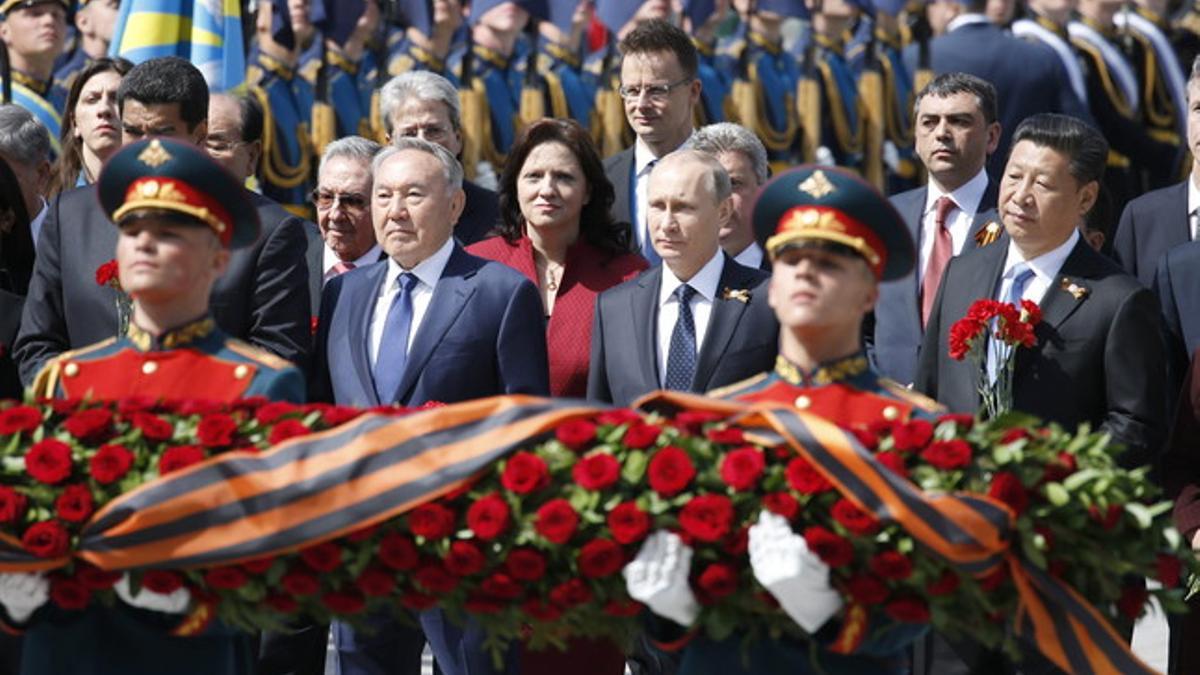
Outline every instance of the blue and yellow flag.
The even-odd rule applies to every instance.
[[[246,66],[244,52],[240,0],[125,0],[121,5],[110,53],[138,63],[161,56],[177,56],[187,59],[199,68],[213,92],[235,89],[244,82]]]

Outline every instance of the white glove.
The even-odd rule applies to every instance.
[[[634,560],[627,564],[623,570],[629,595],[649,607],[652,612],[684,626],[690,626],[698,616],[700,607],[689,585],[689,574],[693,550],[683,543],[679,536],[665,531],[657,531],[645,541]]]
[[[0,601],[12,621],[16,623],[23,623],[29,619],[33,612],[46,603],[49,598],[49,583],[42,572],[34,573],[6,573],[0,574]]]
[[[161,594],[141,587],[136,595],[132,594],[130,586],[129,575],[125,574],[115,585],[114,589],[119,597],[126,603],[137,608],[172,614],[182,614],[188,609],[191,599],[190,592],[185,588],[180,588],[168,594]]]
[[[810,634],[814,633],[841,609],[843,601],[839,593],[832,588],[829,581],[829,568],[817,555],[810,551],[804,538],[792,531],[784,517],[764,510],[760,515],[758,523],[749,528],[749,554],[752,569],[756,578],[780,604],[786,614]]]

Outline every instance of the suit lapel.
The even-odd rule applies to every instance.
[[[629,148],[615,157],[611,179],[615,192],[613,211],[614,218],[620,221],[632,222],[631,204],[633,199],[631,192],[631,176],[633,164],[633,149]]]
[[[1040,304],[1043,316],[1042,322],[1048,328],[1057,328],[1086,301],[1089,294],[1091,265],[1087,254],[1093,251],[1083,249],[1089,245],[1081,239],[1072,250],[1058,274],[1047,290]]]
[[[916,257],[916,264],[920,264],[920,253],[922,245],[924,207],[928,194],[927,186],[919,189],[907,206],[906,211],[903,215],[913,240]],[[920,288],[919,274],[914,272],[909,278],[908,289],[911,293],[911,297],[905,299],[910,307],[915,307],[919,315],[921,309],[919,304]]]
[[[1182,235],[1177,235],[1177,241],[1186,242],[1191,240],[1190,224],[1187,207],[1188,201],[1188,181],[1192,180],[1189,176],[1186,180],[1177,186],[1173,191],[1172,198],[1163,203],[1165,213],[1163,213],[1159,222],[1169,223],[1174,222],[1179,223],[1182,228]]]
[[[638,351],[639,372],[650,386],[643,390],[648,391],[660,388],[657,353],[657,344],[658,297],[662,276],[662,269],[660,264],[638,277],[637,288],[630,295],[630,310],[629,325],[633,333],[633,344]]]
[[[747,290],[750,285],[747,276],[742,273],[742,269],[726,255],[720,281],[713,302],[711,315],[705,338],[699,352],[697,365],[692,384],[692,390],[702,392],[712,388],[707,385],[724,354],[749,303],[729,297],[724,297],[723,289]]]
[[[355,381],[361,383],[368,399],[376,405],[381,404],[375,391],[374,381],[369,356],[369,337],[370,325],[380,291],[386,277],[388,265],[384,263],[375,265],[367,271],[367,277],[361,284],[357,284],[352,292],[346,294],[338,302],[349,303],[352,317],[354,311],[361,311],[361,315],[355,320],[349,322],[349,346],[353,366],[355,370]],[[343,292],[347,288],[343,284]]]

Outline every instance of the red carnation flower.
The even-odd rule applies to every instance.
[[[74,437],[82,442],[92,442],[110,434],[112,429],[112,413],[106,408],[92,408],[78,411],[74,413],[64,421],[63,428]]]
[[[110,484],[122,478],[127,474],[133,463],[134,457],[132,453],[122,445],[107,444],[100,447],[90,460],[89,464],[91,476],[100,484]]]
[[[741,444],[745,442],[744,433],[742,429],[735,427],[726,427],[707,430],[705,435],[711,442],[730,445]]]
[[[50,596],[53,602],[61,608],[70,611],[78,611],[87,607],[91,599],[92,591],[84,584],[78,580],[66,577],[56,576],[51,579]]]
[[[294,613],[298,608],[298,603],[292,596],[278,593],[271,593],[264,600],[264,604],[277,612],[287,614]]]
[[[1112,530],[1119,524],[1123,511],[1122,505],[1109,504],[1103,512],[1095,505],[1088,506],[1089,517],[1094,521],[1100,524],[1106,530]]]
[[[544,556],[536,550],[529,548],[518,548],[510,552],[505,562],[505,568],[512,577],[520,581],[534,582],[544,577],[546,569],[546,562]]]
[[[945,569],[940,577],[926,586],[926,590],[930,596],[944,596],[953,593],[960,586],[960,578],[952,569]]]
[[[72,468],[71,451],[69,446],[60,441],[52,439],[46,439],[34,444],[25,455],[25,465],[27,473],[34,479],[47,484],[56,484],[62,482],[70,475]]]
[[[848,580],[845,585],[847,594],[856,602],[863,605],[870,606],[883,602],[889,596],[889,591],[886,585],[876,577],[868,575],[857,575]]]
[[[274,555],[250,560],[241,564],[242,568],[253,574],[264,574],[272,568],[276,559]]]
[[[478,573],[483,569],[486,563],[486,558],[476,545],[468,541],[454,541],[443,559],[447,571],[456,576],[463,577]]]
[[[607,523],[614,539],[620,544],[631,544],[643,540],[650,529],[651,521],[649,514],[642,510],[635,502],[629,501],[618,505],[607,515]]]
[[[59,522],[51,520],[34,523],[25,532],[22,537],[22,543],[27,550],[36,556],[44,558],[53,558],[61,556],[67,552],[69,541],[69,536],[65,528]]]
[[[1128,586],[1122,589],[1121,595],[1117,601],[1116,605],[1120,613],[1127,618],[1135,620],[1140,617],[1146,604],[1148,597],[1148,592],[1144,586]]]
[[[120,579],[122,574],[118,572],[111,572],[100,569],[90,565],[81,565],[77,568],[75,578],[87,588],[93,590],[105,590],[113,587]]]
[[[164,476],[205,460],[205,451],[197,445],[172,446],[166,450],[160,458],[158,466],[160,475]]]
[[[1173,588],[1178,586],[1180,582],[1182,573],[1182,563],[1178,557],[1164,553],[1159,553],[1156,558],[1156,572],[1155,577],[1165,588]]]
[[[476,501],[469,507],[466,516],[467,525],[480,539],[491,540],[503,533],[509,526],[511,520],[509,507],[501,497],[495,494],[491,494]]]
[[[342,563],[342,549],[333,542],[324,542],[302,549],[299,553],[302,560],[313,570],[320,573],[332,572],[340,567]]]
[[[690,458],[684,450],[674,446],[667,446],[656,452],[648,465],[648,479],[650,487],[664,497],[670,497],[676,495],[688,486],[696,474],[696,470]]]
[[[809,548],[830,567],[838,567],[850,563],[853,558],[853,546],[848,540],[821,526],[810,526],[804,530],[803,535]]]
[[[618,426],[624,424],[641,420],[641,415],[635,411],[625,408],[609,410],[599,414],[596,418],[596,423],[600,425]]]
[[[415,508],[408,515],[409,528],[414,535],[429,539],[441,539],[449,536],[454,532],[455,516],[453,511],[441,504],[436,502],[422,505]]]
[[[309,572],[299,568],[293,568],[285,573],[281,579],[281,584],[286,591],[295,596],[308,596],[317,593],[320,589],[320,583],[317,577]]]
[[[765,468],[765,459],[761,451],[753,447],[747,446],[734,449],[727,453],[720,462],[720,475],[723,481],[735,490],[744,491],[754,489],[761,477]]]
[[[276,401],[261,406],[255,413],[255,418],[260,424],[265,425],[273,424],[285,416],[300,411],[300,407],[292,403],[280,401]]]
[[[764,508],[771,512],[779,515],[790,521],[798,515],[800,508],[799,502],[790,494],[786,492],[776,492],[767,494],[763,497],[762,502]]]
[[[644,605],[628,598],[624,600],[612,600],[608,602],[602,607],[602,611],[607,615],[619,617],[631,617],[639,615]]]
[[[232,566],[223,566],[208,570],[205,574],[205,581],[207,585],[215,589],[234,590],[242,587],[248,582],[248,578],[245,572],[240,568]]]
[[[972,457],[972,448],[967,442],[960,439],[954,439],[947,441],[936,441],[930,444],[925,450],[920,453],[921,458],[936,468],[943,470],[952,470],[964,468],[969,465]]]
[[[569,608],[590,602],[594,596],[587,583],[580,579],[574,578],[562,583],[552,589],[549,594],[550,600],[560,607]]]
[[[537,532],[552,543],[561,545],[567,543],[573,535],[579,522],[579,516],[567,500],[559,498],[548,501],[537,510],[534,525]]]
[[[410,591],[400,596],[400,603],[408,609],[415,611],[423,611],[436,606],[438,602],[437,597],[414,591]]]
[[[397,571],[405,571],[410,570],[416,566],[418,561],[418,555],[416,545],[410,538],[397,533],[387,533],[379,543],[378,555],[381,562],[388,567]]]
[[[576,419],[564,422],[556,428],[556,438],[562,443],[572,450],[577,451],[584,449],[592,442],[596,435],[596,426],[587,420]]]
[[[269,434],[268,441],[271,445],[275,445],[292,438],[306,435],[311,433],[310,429],[298,420],[292,419],[286,419],[276,423],[271,429]]]
[[[395,579],[392,573],[377,567],[369,567],[362,572],[355,581],[355,586],[365,595],[371,597],[381,597],[390,595],[395,587]]]
[[[98,286],[115,285],[119,284],[119,267],[115,258],[110,260],[98,266],[95,271],[95,281]]]
[[[31,406],[18,405],[0,411],[0,435],[8,435],[26,432],[32,432],[40,426],[42,421],[42,414],[40,410]]]
[[[1058,454],[1055,462],[1047,465],[1044,470],[1042,480],[1046,482],[1058,482],[1063,480],[1072,474],[1077,470],[1077,462],[1075,456],[1071,453],[1064,451]]]
[[[818,494],[831,490],[833,486],[812,464],[802,457],[796,457],[788,462],[786,469],[786,477],[789,485],[799,493],[807,495]]]
[[[196,429],[196,437],[201,445],[212,448],[228,446],[233,444],[239,426],[229,414],[212,414],[201,419]]]
[[[152,592],[165,595],[172,593],[183,587],[183,578],[179,573],[167,570],[159,570],[149,570],[144,573],[141,580],[141,587]]]
[[[74,484],[66,487],[55,501],[55,506],[58,517],[68,522],[82,523],[92,514],[94,508],[94,501],[90,491],[84,484]]]
[[[837,501],[831,509],[831,515],[833,519],[855,535],[871,535],[878,531],[880,523],[873,515],[861,509],[848,499],[842,498]]]
[[[130,419],[131,424],[142,432],[143,437],[151,441],[164,441],[170,439],[174,433],[174,426],[157,415],[144,412],[133,413]]]
[[[328,592],[322,595],[321,600],[322,604],[331,611],[342,615],[355,614],[361,612],[365,608],[366,602],[364,596],[358,591],[347,591],[334,591]]]
[[[580,459],[572,469],[572,476],[576,483],[585,489],[596,491],[602,490],[613,485],[619,480],[621,467],[617,459],[607,452],[594,452]]]
[[[908,480],[909,476],[904,457],[898,453],[889,451],[880,453],[874,456],[877,461],[897,475]]]
[[[480,588],[483,593],[494,598],[504,600],[514,600],[522,596],[523,588],[518,582],[508,575],[501,572],[496,572],[489,576],[481,582]]]
[[[0,523],[14,523],[23,518],[26,510],[28,501],[26,497],[12,488],[7,486],[0,486]]]
[[[872,572],[880,578],[892,580],[905,580],[912,574],[913,568],[912,561],[905,555],[895,550],[887,550],[876,553],[870,560],[869,565]]]
[[[968,308],[967,317],[978,321],[987,322],[998,315],[1000,311],[1002,302],[986,298],[977,300]]]
[[[661,433],[661,427],[651,424],[644,423],[639,420],[632,423],[623,436],[622,443],[626,446],[632,449],[646,449],[656,442]]]
[[[417,568],[413,576],[414,581],[422,587],[434,593],[442,594],[451,592],[458,584],[458,579],[436,564],[425,564]]]
[[[517,494],[528,494],[544,487],[549,483],[549,473],[548,468],[544,460],[535,454],[524,451],[513,454],[506,462],[501,477],[501,484],[505,489]]]
[[[723,538],[730,532],[733,521],[734,513],[732,501],[724,495],[706,494],[691,499],[680,511],[679,522],[683,531],[695,539],[704,542],[714,542]]]
[[[707,599],[712,601],[729,596],[737,590],[738,575],[736,570],[730,565],[723,563],[711,563],[703,570],[697,579],[697,585]]]
[[[609,539],[599,538],[588,542],[579,550],[577,558],[580,570],[585,577],[594,578],[603,578],[609,576],[621,570],[625,563],[623,551],[619,545]]]
[[[562,616],[562,610],[555,605],[540,598],[532,597],[524,601],[521,606],[523,613],[528,616],[538,621],[547,622],[555,621]]]
[[[905,423],[896,425],[893,429],[893,446],[895,450],[902,452],[908,452],[927,446],[932,439],[934,428],[930,422],[922,419],[918,419]]]
[[[908,623],[927,623],[930,619],[930,613],[927,603],[920,598],[909,596],[892,600],[884,606],[884,611],[892,618],[898,621]]]
[[[979,339],[986,329],[986,322],[966,317],[952,324],[949,332],[948,347],[949,356],[954,360],[962,361],[970,351],[973,344]]]
[[[998,500],[1009,506],[1018,517],[1027,509],[1029,501],[1028,493],[1018,477],[1013,472],[1002,471],[994,474],[987,495]]]

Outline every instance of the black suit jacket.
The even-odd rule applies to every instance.
[[[305,255],[308,277],[308,282],[311,316],[318,317],[323,283],[324,247],[324,242],[318,226],[314,223],[306,222],[304,226],[306,241],[306,251]]]
[[[635,278],[598,295],[594,314],[587,398],[627,406],[640,396],[661,388],[658,368],[657,345],[658,298],[662,277],[662,265],[657,265]],[[778,350],[778,324],[767,300],[766,273],[740,265],[726,255],[720,282],[704,340],[699,350],[696,370],[690,391],[700,393],[736,382],[772,368]],[[725,289],[749,291],[749,300],[744,302],[724,293]]]
[[[867,354],[876,370],[883,375],[906,385],[914,381],[918,354],[923,336],[921,322],[920,285],[915,271],[901,279],[881,284],[878,300],[874,311],[864,322],[864,335]],[[926,186],[894,195],[890,200],[904,219],[918,252],[922,245],[922,218],[928,191]],[[990,222],[999,222],[996,210],[996,184],[990,181],[971,225],[963,252],[977,248],[976,234]]]
[[[1171,403],[1179,391],[1187,372],[1192,354],[1200,347],[1200,242],[1187,242],[1171,248],[1160,258],[1153,286],[1161,304],[1167,355],[1169,410],[1173,410]]]
[[[1188,187],[1185,181],[1181,183],[1149,192],[1129,202],[1124,209],[1114,236],[1113,255],[1123,268],[1148,288],[1154,283],[1155,273],[1164,254],[1173,247],[1191,241],[1188,229],[1187,198]]]
[[[463,188],[466,196],[464,209],[454,230],[454,235],[461,245],[465,247],[488,237],[490,232],[499,224],[500,217],[497,193],[467,180],[463,180]]]
[[[634,197],[631,187],[631,177],[633,169],[634,153],[635,148],[631,147],[604,160],[604,167],[606,176],[614,188],[615,196],[610,212],[615,221],[633,223],[632,204]],[[636,246],[636,235],[633,239],[633,245]]]
[[[118,231],[107,218],[98,202],[95,186],[85,186],[62,194],[52,200],[40,234],[37,258],[15,350],[22,381],[29,385],[46,360],[67,350],[80,348],[113,336],[118,328],[114,289],[96,285],[94,275],[97,268],[114,257]],[[228,268],[213,289],[210,308],[218,324],[225,332],[271,351],[305,369],[311,342],[304,222],[269,199],[253,193],[252,197],[262,222],[262,232],[255,245],[233,252]]]
[[[1043,320],[1036,328],[1037,345],[1017,352],[1013,384],[1013,407],[1062,424],[1070,429],[1085,422],[1108,431],[1127,448],[1120,460],[1127,467],[1154,463],[1165,429],[1165,368],[1157,304],[1152,293],[1081,239],[1069,254],[1058,275],[1059,283],[1052,284],[1041,301]],[[958,412],[975,413],[979,405],[975,365],[969,358],[958,362],[948,357],[948,337],[951,326],[966,314],[974,300],[994,297],[1004,266],[1008,246],[1002,242],[952,258],[940,287],[921,350],[915,387]],[[1064,289],[1072,283],[1087,291],[1074,294]]]

